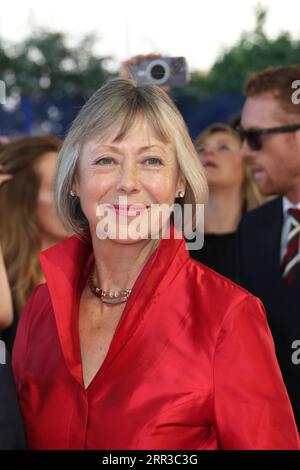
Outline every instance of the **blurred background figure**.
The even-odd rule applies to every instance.
[[[195,146],[205,170],[209,189],[209,198],[205,208],[205,232],[204,245],[201,250],[191,250],[190,253],[193,258],[203,263],[234,281],[237,281],[237,257],[236,234],[238,226],[243,215],[247,210],[255,208],[262,203],[263,199],[254,182],[249,169],[240,156],[241,141],[237,132],[228,125],[222,124],[213,124],[204,130],[196,139]]]
[[[38,136],[19,139],[4,146],[0,154],[1,173],[0,178],[0,280],[1,298],[7,299],[4,305],[1,301],[0,310],[0,325],[7,327],[9,322],[13,324],[1,332],[1,338],[5,341],[7,348],[11,351],[19,316],[25,303],[33,288],[44,280],[37,255],[40,251],[49,247],[60,241],[68,235],[57,216],[54,204],[52,185],[61,141],[53,136]]]
[[[278,359],[282,373],[293,407],[298,426],[300,430],[300,373],[298,344],[300,339],[300,299],[299,295],[300,283],[300,105],[293,101],[293,83],[300,79],[300,64],[292,66],[268,68],[252,76],[245,86],[246,100],[242,113],[240,133],[243,139],[241,154],[251,167],[256,182],[262,194],[267,196],[278,195],[276,198],[244,216],[239,231],[239,276],[241,284],[248,290],[261,299],[265,305],[269,324],[274,340]]]
[[[13,320],[13,309],[11,292],[7,274],[7,272],[3,257],[2,248],[0,243],[0,293],[1,297],[0,314],[0,338],[1,336],[1,332],[10,326]]]

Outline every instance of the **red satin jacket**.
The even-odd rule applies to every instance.
[[[87,278],[92,260],[91,244],[82,242],[75,236],[40,254],[47,283],[36,288],[26,306],[20,321],[13,355],[14,371],[29,444],[31,449],[173,449],[177,450],[200,449],[299,449],[299,440],[290,404],[276,360],[273,342],[260,301],[228,280],[190,258],[184,240],[163,240],[146,264],[134,286],[104,362],[88,388],[84,390],[78,328],[78,315],[80,295]]]

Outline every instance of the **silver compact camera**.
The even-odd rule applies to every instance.
[[[183,57],[160,57],[162,58],[150,59],[143,59],[137,64],[133,64],[129,65],[129,69],[132,76],[136,81],[138,83],[151,83],[160,86],[164,85],[175,86],[185,85],[188,82],[189,78],[186,59]]]

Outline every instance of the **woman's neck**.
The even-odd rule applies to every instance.
[[[212,190],[209,195],[209,200],[205,207],[205,233],[223,234],[236,232],[242,215],[244,203],[243,199],[242,192],[239,188],[233,188],[224,189],[218,191]]]
[[[94,281],[103,291],[112,290],[131,289],[150,256],[159,244],[159,240],[142,240],[138,242],[130,244],[122,244],[109,239],[104,240],[100,240],[92,236],[92,240],[95,257],[95,274]]]
[[[41,246],[40,251],[46,250],[47,249],[62,241],[65,238],[60,238],[48,235],[49,234],[42,234],[41,241]]]

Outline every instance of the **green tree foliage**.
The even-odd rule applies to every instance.
[[[288,32],[283,32],[273,39],[268,38],[265,32],[265,25],[267,18],[267,10],[258,5],[255,12],[256,16],[256,25],[253,31],[249,32],[243,33],[237,43],[230,48],[224,51],[217,59],[208,74],[204,76],[194,73],[187,90],[184,91],[184,94],[214,93],[241,93],[244,85],[247,79],[251,74],[267,67],[299,63],[300,61],[300,40],[292,39]],[[178,89],[177,93],[181,93]]]
[[[67,45],[67,38],[63,33],[40,30],[33,33],[21,43],[15,44],[0,41],[0,78],[5,82],[8,96],[26,96],[35,97],[45,95],[57,98],[79,96],[88,97],[111,75],[105,68],[105,61],[109,58],[97,57],[92,51],[97,38],[93,35],[87,35],[74,47]]]

